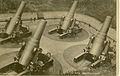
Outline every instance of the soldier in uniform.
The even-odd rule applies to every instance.
[[[65,16],[63,16],[60,21],[60,23],[57,27],[57,33],[62,34],[63,33],[63,29],[62,31],[61,27],[62,26]]]

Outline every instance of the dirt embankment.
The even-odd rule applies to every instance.
[[[115,28],[116,28],[116,0],[79,0],[79,3],[77,8],[77,12],[80,13],[87,15],[93,16],[94,17],[101,21],[105,21],[104,20],[107,15],[113,16],[112,27]],[[68,11],[72,4],[73,0],[23,0],[27,2],[27,3],[26,7],[24,11],[28,12],[29,11],[39,11],[37,10],[42,11]],[[0,3],[0,13],[15,12],[19,5],[22,0],[1,0]]]

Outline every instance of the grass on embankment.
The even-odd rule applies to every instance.
[[[79,0],[79,3],[77,8],[77,12],[80,13],[92,16],[99,20],[103,22],[106,16],[108,15],[113,16],[112,24],[112,28],[116,29],[116,0]],[[35,10],[44,11],[65,11],[69,10],[70,6],[71,7],[73,0],[24,0],[28,2],[27,3],[26,7],[24,11],[37,11]],[[6,13],[11,11],[15,11],[18,7],[20,3],[23,0],[0,0],[0,13]]]

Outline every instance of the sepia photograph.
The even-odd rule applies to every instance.
[[[117,2],[120,0],[0,0],[0,76],[22,76],[26,75],[27,76],[31,75],[32,76],[36,75],[41,76],[45,75],[66,76],[70,76],[74,75],[79,76],[117,76],[118,74],[118,45],[115,45],[118,43],[117,32],[118,34],[117,17],[117,9],[118,11]]]

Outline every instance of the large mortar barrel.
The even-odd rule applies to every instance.
[[[63,24],[61,28],[66,31],[70,25],[71,21],[71,20],[74,16],[76,7],[77,7],[78,0],[75,0],[70,10],[64,20]]]
[[[92,46],[90,50],[90,54],[91,54],[97,57],[102,53],[103,49],[103,48],[105,45],[104,44],[104,40],[105,42],[106,38],[110,25],[112,18],[111,16],[107,16],[100,31],[95,38],[95,39]]]
[[[26,3],[23,1],[22,1],[15,15],[11,20],[6,30],[6,33],[10,35],[13,31],[17,22],[18,22],[22,15],[23,11],[23,10],[25,7]]]
[[[35,32],[33,36],[26,46],[22,54],[20,60],[19,58],[19,63],[25,66],[27,66],[31,60],[33,56],[34,48],[38,48],[39,47],[39,43],[41,38],[47,22],[46,20],[41,20],[39,26],[38,26],[36,31]]]

